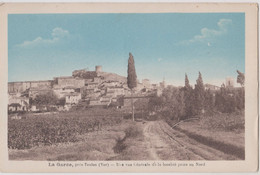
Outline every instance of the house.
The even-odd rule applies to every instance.
[[[113,96],[105,96],[101,97],[100,101],[102,105],[107,106],[111,103],[112,97]]]
[[[117,98],[113,97],[111,100],[111,102],[117,102]]]
[[[98,88],[98,84],[100,83],[94,82],[91,82],[87,83],[88,90],[89,89],[93,89]]]
[[[101,96],[101,93],[102,92],[98,91],[87,95],[88,97],[97,98]]]
[[[100,98],[100,101],[103,102],[111,102],[112,96],[104,96]]]
[[[52,80],[43,80],[41,81],[32,81],[16,82],[9,82],[8,85],[8,93],[13,93],[22,92],[27,90],[31,88],[52,88],[53,82]]]
[[[119,95],[125,95],[125,91],[123,87],[107,87],[106,90],[106,95],[112,96],[115,97]]]
[[[73,86],[59,87],[61,86],[55,86],[53,89],[53,91],[58,98],[60,98],[65,97],[68,93],[72,93],[75,92],[76,88]]]
[[[94,80],[92,79],[85,79],[85,85],[87,85],[87,84],[92,82]]]
[[[159,88],[154,91],[156,91],[156,95],[159,96],[161,96],[163,91],[163,90]]]
[[[150,80],[148,79],[144,79],[143,78],[142,83],[145,89],[146,88],[150,88],[151,87]]]
[[[90,106],[94,106],[101,105],[100,99],[98,98],[90,98],[89,103]]]
[[[66,76],[62,77],[56,77],[54,78],[54,82],[58,84],[59,86],[63,88],[63,87],[72,86],[76,88],[80,88],[84,86],[85,86],[85,80],[83,79],[71,76]]]
[[[31,107],[31,111],[34,112],[39,111],[39,107],[38,109],[36,105],[32,105]]]
[[[204,86],[206,91],[207,90],[212,90],[213,91],[220,90],[220,87],[216,86],[217,85],[206,84]]]
[[[94,77],[93,82],[97,83],[101,83],[102,79],[101,81],[101,77]]]
[[[78,104],[81,98],[81,94],[79,93],[69,93],[65,95],[65,103],[70,105],[77,104]]]
[[[225,84],[227,88],[234,88],[234,78],[232,77],[226,77],[226,84]]]
[[[116,81],[106,81],[101,84],[104,85],[106,87],[113,87],[122,86],[122,84],[120,82]]]
[[[158,84],[153,84],[150,86],[154,89],[158,89],[159,88]]]
[[[13,96],[9,96],[8,106],[8,110],[11,111],[27,111],[29,107],[29,98],[27,97],[21,97]]]
[[[96,92],[97,90],[97,88],[87,87],[85,90],[85,91],[87,95],[87,96]]]

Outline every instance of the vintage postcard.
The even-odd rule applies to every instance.
[[[217,4],[205,3],[198,4],[188,3],[97,3],[17,4],[0,4],[0,20],[1,86],[0,95],[1,119],[0,170],[4,172],[254,172],[258,170],[258,41],[258,4],[221,3]]]

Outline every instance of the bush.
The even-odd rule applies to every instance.
[[[129,126],[125,131],[125,135],[126,133],[125,137],[128,138],[134,138],[142,136],[142,132],[143,133],[141,128],[136,125],[133,125]]]
[[[209,113],[206,114],[201,116],[200,124],[210,130],[223,131],[235,132],[234,131],[244,132],[245,123],[244,112],[235,112],[230,114],[228,113],[225,114],[221,113],[213,113],[209,114]]]
[[[231,89],[223,87],[222,87],[220,91],[217,94],[216,92],[215,106],[218,111],[225,113],[231,113],[236,111],[237,110],[242,110],[244,109],[245,101],[245,97],[244,90],[243,88],[235,89]]]

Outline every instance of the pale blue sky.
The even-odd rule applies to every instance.
[[[183,85],[185,73],[187,73],[191,83],[194,84],[198,76],[198,71],[201,71],[204,82],[219,85],[225,81],[225,77],[232,76],[236,80],[237,75],[236,70],[245,71],[245,22],[244,13],[167,13],[163,14],[13,14],[8,16],[8,81],[43,80],[51,79],[58,76],[66,76],[71,75],[72,71],[78,69],[87,68],[94,71],[96,65],[102,65],[105,72],[113,72],[125,76],[127,75],[127,63],[129,51],[133,54],[135,61],[138,80],[147,78],[154,82],[162,81],[164,77],[168,84],[179,85]]]

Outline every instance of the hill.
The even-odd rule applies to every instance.
[[[99,72],[99,74],[98,72],[99,76],[103,77],[105,81],[110,81],[108,80],[113,81],[117,81],[125,83],[127,83],[127,78],[123,76],[113,73],[103,72]]]
[[[125,77],[114,73],[104,72],[88,71],[84,69],[80,70],[77,70],[73,71],[72,75],[73,77],[77,77],[85,79],[93,79],[95,77],[102,77],[104,81],[117,81],[125,83],[127,82],[127,78]]]

